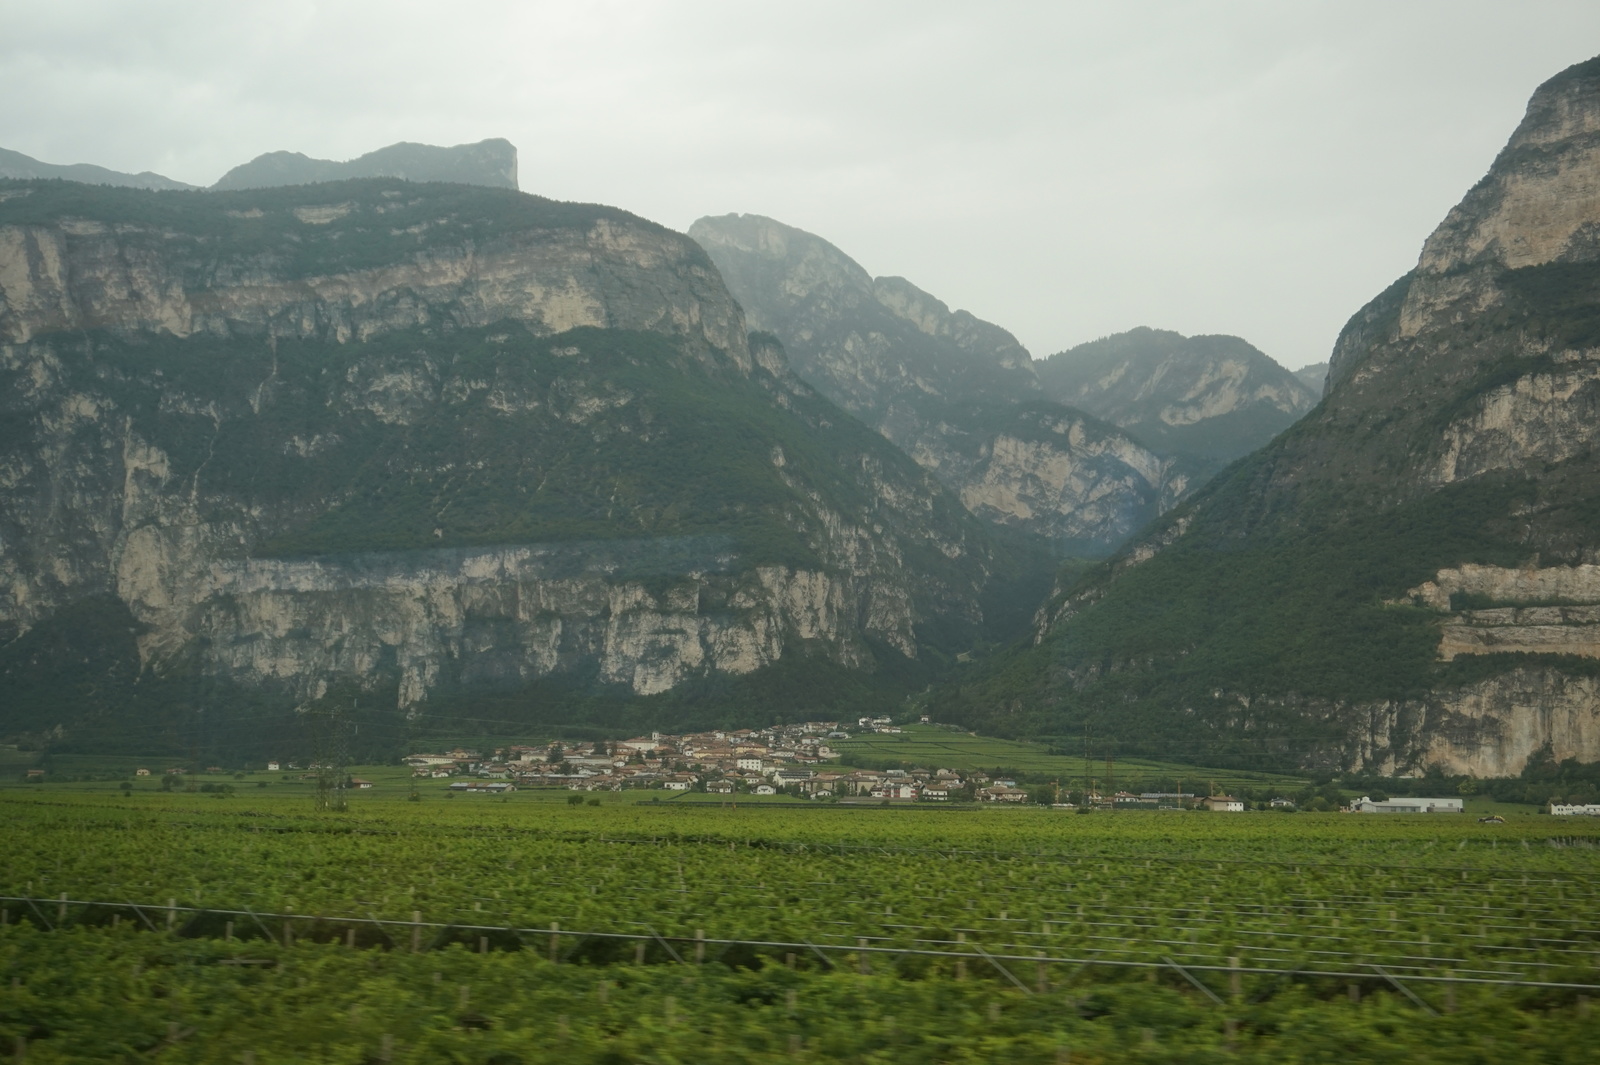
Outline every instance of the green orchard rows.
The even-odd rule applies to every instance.
[[[966,942],[996,954],[1146,961],[1341,971],[1377,964],[1394,972],[1600,983],[1600,909],[1594,827],[1538,817],[1485,827],[1467,819],[1123,813],[1081,817],[1040,810],[838,810],[605,805],[598,808],[466,796],[453,801],[360,803],[348,816],[313,816],[281,799],[212,801],[196,796],[141,796],[126,802],[57,792],[7,793],[0,843],[7,855],[0,893],[289,913],[515,927],[772,941],[919,949]]]

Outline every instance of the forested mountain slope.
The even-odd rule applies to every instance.
[[[937,713],[1008,730],[1080,736],[1085,727],[1142,749],[1248,761],[1414,772],[1430,765],[1479,774],[1517,773],[1533,757],[1600,759],[1600,230],[1600,63],[1600,58],[1571,68],[1539,88],[1505,150],[1426,242],[1417,266],[1353,316],[1335,345],[1324,402],[1265,449],[1242,460],[1139,537],[1135,545],[1061,593],[1040,614],[1039,642],[939,695]]]
[[[755,214],[701,218],[689,229],[717,265],[754,326],[780,338],[799,376],[893,442],[952,489],[974,514],[1046,546],[1058,555],[1106,552],[1193,487],[1189,470],[1086,411],[1054,402],[1040,386],[1031,356],[1010,333],[965,311],[951,312],[944,303],[899,277],[873,277],[838,248],[819,237]]]
[[[1289,426],[1314,405],[1321,390],[1312,391],[1297,377],[1241,338],[1230,336],[1184,336],[1171,331],[1141,327],[1054,354],[1038,366],[1044,392],[1060,402],[1086,410],[1126,430],[1163,454],[1181,455],[1207,464],[1220,464],[1252,452]]]
[[[836,706],[887,681],[906,684],[977,640],[1000,638],[988,600],[1019,572],[976,520],[925,471],[793,377],[775,340],[748,337],[743,315],[702,250],[687,238],[614,208],[554,202],[505,190],[367,180],[249,191],[156,193],[61,183],[0,183],[0,733],[54,734],[59,742],[165,742],[192,747],[262,736],[291,709],[333,700],[399,721],[438,717],[493,694],[496,713],[525,724],[690,711],[676,695],[693,690],[701,719]]]

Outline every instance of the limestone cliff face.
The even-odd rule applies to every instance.
[[[1600,762],[1600,696],[1592,663],[1600,650],[1600,263],[1600,62],[1599,58],[1569,69],[1538,88],[1507,148],[1425,242],[1416,267],[1354,314],[1333,347],[1322,400],[1289,429],[1179,505],[1109,563],[1061,588],[1040,613],[1033,686],[1015,706],[1056,706],[1053,735],[1118,721],[1127,740],[1175,736],[1170,749],[1243,751],[1324,768],[1516,774],[1539,752]]]
[[[1412,776],[1434,766],[1449,774],[1488,777],[1516,776],[1532,761],[1548,757],[1594,761],[1600,749],[1600,677],[1572,675],[1556,667],[1530,666],[1518,668],[1469,684],[1431,691],[1424,698],[1353,703],[1315,699],[1296,699],[1276,703],[1302,718],[1330,727],[1342,737],[1334,742],[1313,742],[1297,754],[1305,767],[1330,771],[1357,769],[1377,775]]]
[[[1064,551],[1103,549],[1118,542],[1193,486],[1187,467],[1161,456],[1094,416],[1050,401],[1040,388],[1031,356],[1008,331],[947,305],[900,277],[874,278],[840,250],[816,236],[758,215],[700,218],[689,231],[709,252],[755,327],[781,339],[799,376],[884,435],[955,491],[973,513],[994,523],[1024,531]]]
[[[1416,506],[1440,490],[1473,491],[1504,499],[1459,517],[1507,546],[1498,553],[1523,556],[1520,566],[1486,564],[1473,554],[1440,555],[1436,574],[1400,597],[1438,612],[1437,659],[1528,662],[1468,685],[1441,683],[1423,700],[1356,704],[1354,763],[1415,771],[1427,765],[1482,775],[1516,774],[1541,749],[1586,761],[1600,760],[1600,692],[1593,677],[1563,663],[1600,655],[1600,533],[1589,517],[1600,486],[1600,336],[1592,328],[1600,288],[1600,59],[1554,77],[1535,92],[1522,122],[1484,177],[1426,240],[1416,268],[1352,319],[1334,352],[1320,425],[1277,465],[1280,486],[1346,476],[1362,465],[1393,471],[1374,502]]]
[[[408,712],[438,697],[564,677],[655,695],[696,677],[745,675],[801,652],[850,670],[876,670],[886,655],[917,659],[931,627],[962,643],[983,630],[982,588],[1003,564],[977,524],[928,475],[792,376],[778,347],[749,344],[741,311],[695,243],[616,209],[550,203],[512,193],[379,181],[241,193],[67,193],[59,186],[10,186],[0,204],[0,384],[6,433],[0,449],[0,688],[16,694],[34,683],[7,653],[84,602],[110,602],[130,620],[140,670],[159,672],[177,663],[241,687],[311,701],[345,679],[392,686]]]
[[[0,224],[0,342],[16,346],[44,334],[101,330],[174,336],[260,336],[364,340],[393,329],[445,324],[469,328],[509,318],[553,333],[581,326],[665,331],[691,339],[708,354],[749,363],[742,315],[697,247],[674,233],[614,210],[573,211],[553,204],[503,228],[485,226],[477,200],[463,206],[452,193],[392,186],[367,199],[355,198],[373,190],[334,184],[268,198],[195,194],[129,207],[103,197],[88,217],[43,209],[41,222],[29,222],[29,197],[44,200],[51,190],[23,185],[11,191],[19,221]],[[491,207],[514,212],[519,200],[508,192]],[[369,254],[346,252],[357,241],[380,245]]]
[[[1240,338],[1227,336],[1183,336],[1173,332],[1142,327],[1053,355],[1040,366],[1040,380],[1051,398],[1084,409],[1125,429],[1158,450],[1224,462],[1254,451],[1290,425],[1314,405],[1322,387],[1311,390],[1295,375]]]

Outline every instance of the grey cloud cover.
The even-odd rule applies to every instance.
[[[700,214],[765,213],[831,239],[875,274],[895,274],[1016,332],[1037,356],[1134,325],[1241,334],[1289,367],[1324,359],[1344,318],[1414,262],[1423,238],[1492,160],[1539,81],[1600,51],[1600,4],[1562,0],[1499,2],[907,3],[771,5],[694,0],[673,3],[351,2],[0,2],[0,145],[55,163],[88,162],[208,185],[232,165],[276,148],[342,160],[401,139],[448,145],[504,135],[520,147],[522,188],[550,196],[615,204],[683,230]]]

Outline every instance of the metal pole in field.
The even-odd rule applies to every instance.
[[[411,947],[413,954],[421,951],[421,911],[413,911],[412,918],[412,942]]]
[[[704,963],[705,953],[705,934],[703,929],[696,929],[695,961],[697,965]]]
[[[559,964],[559,922],[552,921],[550,928],[549,949],[549,960],[554,964]]]

